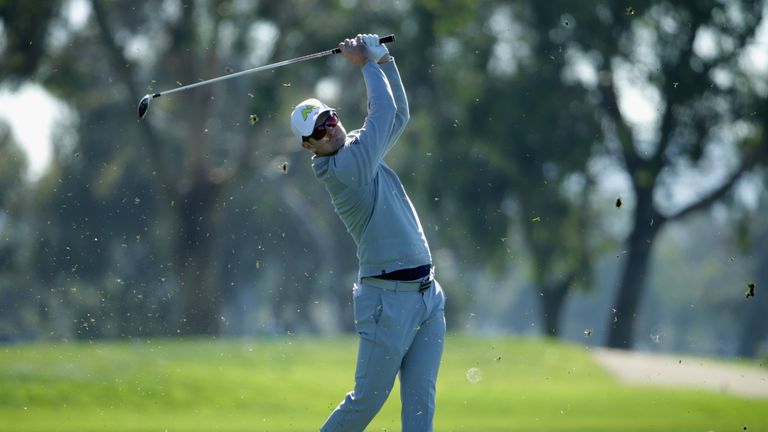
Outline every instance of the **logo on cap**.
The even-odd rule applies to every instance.
[[[304,109],[302,109],[301,113],[304,120],[306,121],[308,117],[308,116],[317,106],[309,104],[310,105],[306,105]]]

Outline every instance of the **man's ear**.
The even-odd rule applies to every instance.
[[[312,148],[310,144],[306,141],[302,141],[302,143],[301,144],[304,149],[308,150],[312,150]]]

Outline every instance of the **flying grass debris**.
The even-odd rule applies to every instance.
[[[482,375],[480,369],[475,367],[473,367],[467,370],[466,376],[467,380],[472,384],[476,384],[480,382],[482,378]]]
[[[288,162],[284,162],[286,161],[280,163],[279,167],[282,174],[287,174],[288,170]]]
[[[620,196],[616,198],[615,204],[616,208],[620,208],[622,204],[622,201]]]
[[[745,294],[745,298],[750,298],[755,296],[756,283],[748,283],[747,286],[747,290]]]
[[[259,119],[258,115],[254,114],[252,114],[249,116],[249,120],[251,125],[255,125],[259,120]]]

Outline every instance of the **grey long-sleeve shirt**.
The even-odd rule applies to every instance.
[[[400,136],[410,118],[407,98],[394,59],[381,65],[371,61],[361,67],[368,95],[368,114],[362,128],[348,133],[345,144],[334,156],[313,158],[313,167],[316,177],[325,184],[337,213],[356,243],[359,263],[359,277],[372,276],[431,263],[429,247],[417,214],[398,177],[382,160]]]

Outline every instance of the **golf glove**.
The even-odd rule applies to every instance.
[[[389,54],[387,47],[379,42],[379,36],[375,34],[364,34],[360,36],[362,41],[367,49],[367,55],[369,59],[375,62],[379,62],[383,57]]]

